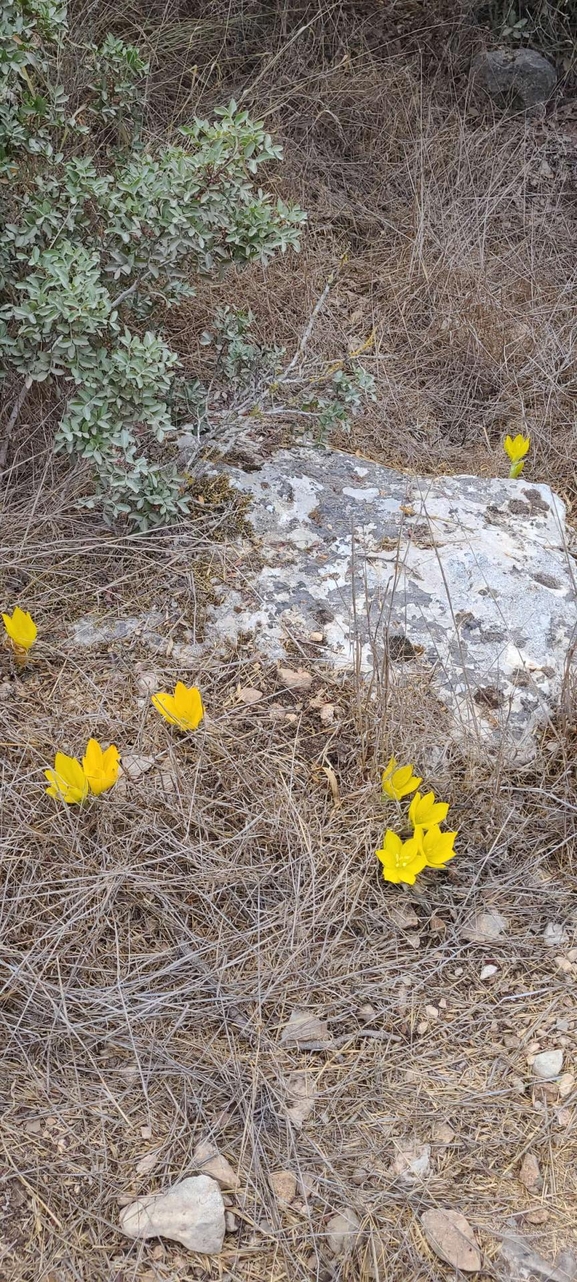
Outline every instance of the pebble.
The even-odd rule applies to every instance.
[[[238,1222],[236,1217],[231,1210],[227,1210],[225,1213],[225,1231],[230,1234],[236,1232],[238,1226]]]
[[[480,980],[485,981],[493,976],[498,973],[498,967],[493,964],[486,964],[482,969],[480,973]]]
[[[533,1071],[536,1076],[545,1081],[550,1080],[559,1076],[561,1072],[563,1063],[563,1051],[556,1049],[542,1052],[536,1055],[533,1064]]]
[[[561,946],[567,942],[568,938],[567,934],[562,924],[557,922],[549,922],[546,927],[543,936],[543,941],[547,947],[557,947]]]
[[[549,1213],[546,1208],[536,1208],[535,1210],[527,1213],[525,1217],[526,1220],[533,1225],[540,1225],[546,1223],[549,1218]]]
[[[520,1182],[529,1190],[534,1190],[542,1186],[542,1180],[538,1160],[534,1154],[528,1152],[524,1156],[519,1173]]]
[[[558,1095],[560,1099],[564,1099],[573,1092],[575,1084],[575,1077],[573,1073],[569,1072],[565,1072],[558,1078],[557,1087]]]
[[[335,1256],[341,1255],[352,1247],[360,1229],[360,1221],[352,1208],[345,1208],[344,1210],[332,1216],[327,1223],[327,1244],[331,1253]]]
[[[288,1206],[292,1202],[296,1195],[297,1185],[296,1177],[292,1172],[285,1170],[281,1170],[271,1173],[268,1177],[268,1183],[277,1201],[281,1205]]]
[[[435,1006],[431,1005],[426,1005],[424,1009],[424,1013],[427,1018],[432,1020],[436,1020],[439,1018],[439,1014],[438,1010]]]
[[[187,1178],[163,1192],[137,1199],[122,1210],[120,1217],[120,1225],[124,1234],[133,1239],[147,1239],[155,1237],[164,1237],[179,1243],[191,1251],[207,1255],[217,1255],[222,1249],[225,1230],[225,1211],[221,1192],[217,1182],[204,1174]]]
[[[239,1177],[225,1157],[220,1154],[216,1146],[207,1139],[198,1143],[194,1151],[193,1158],[195,1166],[201,1169],[203,1173],[215,1179],[221,1188],[236,1190],[241,1186]]]
[[[323,725],[328,725],[333,724],[335,712],[335,704],[327,703],[320,708],[320,720]]]
[[[307,691],[312,684],[313,679],[312,674],[303,669],[294,670],[282,667],[278,669],[278,675],[283,685],[288,689],[301,690]]]
[[[451,1144],[455,1138],[455,1133],[452,1127],[447,1122],[438,1122],[433,1125],[431,1133],[431,1137],[434,1142],[445,1146]]]

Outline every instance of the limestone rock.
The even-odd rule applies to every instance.
[[[222,1195],[217,1183],[206,1175],[200,1175],[187,1178],[173,1186],[165,1192],[143,1197],[129,1204],[121,1213],[120,1220],[122,1231],[132,1239],[148,1239],[154,1237],[164,1237],[179,1243],[191,1251],[210,1255],[219,1253],[222,1248],[225,1230],[225,1211]]]
[[[526,109],[547,101],[551,97],[557,82],[556,70],[549,61],[535,50],[522,48],[518,49],[500,49],[481,52],[473,61],[471,68],[471,79],[474,86],[478,86],[497,102],[511,101],[516,109]]]
[[[271,1173],[268,1178],[268,1183],[278,1203],[287,1206],[293,1201],[296,1195],[297,1184],[296,1177],[291,1171],[284,1170],[280,1170]]]
[[[520,1168],[519,1175],[520,1182],[529,1190],[533,1191],[541,1187],[542,1181],[538,1160],[534,1153],[528,1152],[524,1157]]]
[[[533,1063],[533,1072],[540,1079],[545,1081],[553,1079],[559,1076],[561,1072],[563,1064],[563,1051],[560,1049],[554,1049],[536,1054]]]
[[[481,754],[492,748],[511,764],[531,758],[535,751],[534,734],[554,713],[564,681],[577,619],[573,566],[565,546],[565,505],[547,486],[523,480],[466,476],[414,478],[345,453],[303,448],[279,451],[250,473],[221,460],[216,467],[252,501],[247,513],[259,550],[259,567],[248,573],[244,558],[238,558],[239,573],[228,572],[221,601],[209,610],[206,635],[209,643],[235,642],[241,634],[255,632],[261,653],[270,655],[286,673],[286,637],[304,642],[321,625],[325,641],[318,659],[346,671],[359,666],[367,674],[389,654],[392,681],[410,680],[411,664],[431,665],[433,685],[452,722],[453,736]]]

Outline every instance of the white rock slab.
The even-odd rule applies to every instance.
[[[323,632],[318,657],[345,669],[359,665],[367,673],[388,654],[394,674],[414,663],[431,665],[438,696],[450,711],[456,736],[481,751],[505,749],[507,760],[531,759],[535,734],[556,709],[577,627],[576,566],[566,548],[564,504],[548,487],[523,480],[483,479],[472,476],[415,478],[341,452],[306,448],[280,451],[253,471],[220,463],[233,485],[253,498],[248,514],[259,548],[261,566],[252,572],[242,558],[236,574],[228,566],[226,586],[209,622],[209,636],[218,641],[255,630],[261,652],[286,662],[285,642]]]
[[[148,1239],[154,1237],[163,1237],[179,1243],[191,1251],[209,1255],[218,1254],[222,1249],[225,1231],[225,1209],[222,1195],[218,1184],[205,1174],[186,1178],[164,1192],[139,1198],[122,1210],[120,1219],[122,1231],[128,1236],[135,1239]]]

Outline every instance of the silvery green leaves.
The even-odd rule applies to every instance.
[[[7,0],[0,16],[0,171],[9,169],[13,181],[2,188],[4,234],[0,250],[0,358],[4,374],[15,371],[20,381],[60,380],[59,395],[70,393],[55,441],[58,448],[91,460],[98,478],[95,498],[110,521],[124,514],[141,528],[175,519],[187,509],[174,466],[146,458],[147,441],[155,450],[174,430],[172,385],[177,358],[160,335],[144,325],[194,295],[194,277],[230,264],[258,260],[264,264],[277,252],[297,247],[304,213],[272,198],[253,183],[260,165],[280,158],[281,153],[265,129],[232,103],[218,112],[213,122],[195,120],[182,131],[179,146],[143,146],[141,126],[144,112],[147,66],[138,50],[112,35],[85,51],[90,80],[72,117],[65,118],[66,93],[58,79],[59,45],[65,32],[66,6],[45,0]],[[225,374],[244,387],[266,355],[241,327],[227,338]]]

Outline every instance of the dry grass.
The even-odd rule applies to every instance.
[[[564,1046],[567,1070],[575,1064],[577,1033],[568,950],[577,942],[575,886],[575,715],[570,689],[558,725],[531,766],[518,776],[437,748],[447,739],[424,672],[407,688],[338,682],[310,659],[315,684],[307,696],[288,694],[252,639],[235,653],[203,656],[184,672],[171,657],[173,645],[198,637],[213,561],[213,534],[235,526],[238,510],[199,511],[184,534],[139,538],[110,537],[72,507],[80,480],[55,470],[38,425],[10,461],[2,533],[2,604],[21,600],[38,620],[42,638],[28,672],[15,679],[7,652],[1,660],[0,719],[3,748],[0,931],[0,1011],[4,1221],[0,1274],[8,1282],[183,1282],[187,1279],[368,1281],[377,1242],[386,1245],[380,1279],[418,1282],[454,1276],[426,1247],[417,1217],[428,1206],[459,1207],[476,1227],[487,1279],[506,1277],[497,1249],[511,1216],[549,1258],[574,1241],[574,1093],[562,1102],[533,1092],[527,1057],[538,1047]],[[251,95],[287,140],[282,182],[312,213],[303,255],[227,281],[225,295],[252,304],[264,336],[292,348],[341,253],[349,251],[310,344],[317,367],[357,346],[374,325],[378,403],[355,427],[350,443],[375,458],[420,470],[498,470],[501,433],[527,424],[534,440],[530,474],[574,494],[574,186],[575,147],[571,121],[492,120],[467,104],[462,60],[474,37],[464,33],[450,75],[432,36],[391,57],[367,45],[368,16],[347,17],[351,59],[345,64],[344,10],[320,50],[276,26],[269,57],[286,48]],[[118,1234],[119,1200],[166,1186],[191,1171],[194,1146],[211,1135],[242,1175],[237,1228],[212,1262],[189,1256],[169,1243],[137,1246]],[[426,767],[428,781],[452,802],[460,854],[445,875],[428,876],[407,893],[381,883],[373,853],[386,816],[379,794],[379,768],[391,750]],[[80,812],[56,807],[44,797],[42,771],[58,747],[79,754],[90,734],[155,759],[150,772]],[[155,717],[144,690],[150,670],[161,686],[187,674],[202,687],[209,716],[200,733],[182,741]],[[153,653],[139,634],[86,651],[72,641],[72,624],[91,611],[104,621],[157,611],[164,645]],[[198,101],[256,80],[248,16],[234,56],[209,49]],[[327,1019],[331,1042],[325,1050],[305,1053],[281,1044],[281,1032],[295,1006]],[[354,1207],[363,1226],[358,1248],[330,1271],[325,1245],[327,1219],[342,1207]],[[476,908],[495,906],[509,921],[503,941],[488,949],[466,942],[462,927]],[[216,290],[175,325],[174,339],[192,365]],[[391,1169],[400,1146],[431,1143],[430,1176],[407,1185]],[[176,43],[161,65],[173,114],[197,91],[173,69],[183,32],[167,9]],[[277,1208],[266,1177],[280,1167],[314,1182],[289,1211]],[[292,1073],[306,1072],[316,1095],[314,1110],[300,1132],[287,1119]],[[519,1164],[528,1150],[539,1158],[544,1188],[531,1194],[518,1181]],[[564,922],[570,939],[562,949],[546,949],[541,936],[548,921]],[[337,708],[336,724],[325,729],[311,700],[323,690]],[[250,709],[238,703],[237,688],[258,685],[265,697]],[[337,807],[321,767],[331,766],[339,782]],[[417,926],[398,925],[398,904],[416,912]],[[455,1131],[448,1146],[434,1138],[440,1121]],[[490,982],[478,976],[488,960],[499,968]],[[153,1150],[159,1155],[146,1174],[136,1167]],[[524,1218],[537,1209],[548,1213],[538,1227]]]

